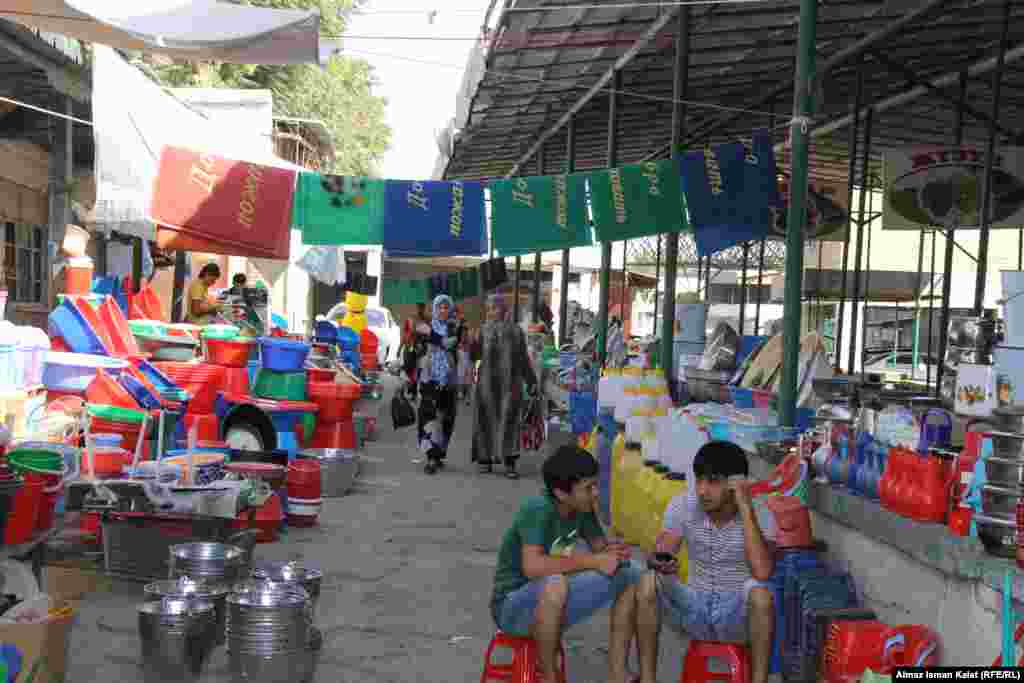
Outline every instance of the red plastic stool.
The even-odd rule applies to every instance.
[[[751,676],[750,652],[744,644],[692,640],[690,644],[685,658],[680,683],[702,683],[713,681],[732,683],[747,683]],[[726,660],[730,669],[729,673],[710,672],[708,665],[710,658],[718,658]]]
[[[506,681],[512,683],[534,683],[538,680],[537,661],[537,646],[534,639],[527,637],[521,637],[505,634],[499,631],[492,639],[485,653],[485,664],[480,683],[486,683],[490,681]],[[511,664],[496,664],[491,659],[493,651],[497,647],[509,649],[513,651],[513,658]],[[566,681],[566,662],[564,649],[560,642],[559,646],[560,668],[561,680]]]

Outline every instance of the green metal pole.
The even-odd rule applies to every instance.
[[[783,341],[784,345],[782,380],[780,394],[781,421],[784,426],[795,426],[801,328],[804,230],[807,212],[806,203],[808,179],[808,162],[811,120],[814,111],[815,53],[817,10],[817,0],[801,0],[798,46],[797,73],[795,83],[793,114],[790,127],[792,169],[786,242],[786,256]]]
[[[607,358],[607,351],[609,300],[611,295],[610,284],[610,277],[613,243],[609,241],[602,241],[601,246],[601,262],[597,340],[599,365],[604,368]],[[622,73],[618,70],[614,75],[612,81],[612,91],[609,96],[607,151],[607,168],[614,168],[617,164],[617,137],[618,104],[617,93],[621,86]]]

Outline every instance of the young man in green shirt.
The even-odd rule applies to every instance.
[[[496,626],[506,634],[533,637],[538,643],[539,683],[566,683],[558,678],[557,653],[564,629],[587,619],[608,605],[613,605],[609,649],[609,678],[612,683],[626,683],[626,647],[635,633],[636,587],[643,572],[630,561],[629,547],[607,541],[594,512],[598,499],[598,464],[590,454],[575,446],[563,446],[544,462],[543,469],[546,494],[525,499],[504,538],[499,552],[491,610]]]

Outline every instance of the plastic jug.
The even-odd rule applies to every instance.
[[[940,448],[944,449],[949,447],[952,432],[953,422],[952,417],[948,411],[937,408],[931,408],[924,413],[921,418],[920,438],[918,449],[919,453],[926,453],[933,448]]]
[[[654,540],[649,534],[653,500],[658,478],[655,468],[657,463],[650,460],[644,460],[637,481],[637,504],[634,508],[635,514],[632,527],[634,534],[633,542],[646,552],[653,551]]]
[[[644,468],[640,449],[627,448],[623,446],[624,470],[622,496],[622,518],[619,530],[628,542],[637,543],[638,534],[636,528],[636,521],[639,516],[638,508],[642,511],[646,506],[646,501],[641,499],[638,487],[640,477]]]
[[[914,519],[926,522],[945,522],[949,499],[949,477],[950,467],[945,459],[933,450],[931,454],[925,458],[921,459],[918,466],[922,476],[915,497]]]

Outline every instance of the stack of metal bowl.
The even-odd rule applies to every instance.
[[[232,591],[227,583],[218,583],[198,582],[184,576],[177,579],[166,580],[150,583],[145,586],[144,591],[146,602],[158,602],[165,599],[178,600],[184,600],[192,603],[203,604],[208,603],[214,606],[216,629],[216,644],[224,644],[226,637],[227,596]]]
[[[310,607],[314,614],[320,596],[323,573],[318,569],[310,567],[295,561],[289,562],[263,562],[252,568],[251,575],[254,580],[276,584],[291,584],[300,586],[307,592],[310,598]]]
[[[220,583],[233,583],[246,575],[248,562],[245,552],[237,546],[210,542],[198,542],[170,546],[170,578],[187,577],[197,581]]]
[[[212,649],[215,637],[213,632],[216,628],[214,604],[208,602],[165,598],[158,601],[144,603],[138,607],[138,622],[142,654],[144,683],[191,683],[200,680],[203,667]]]
[[[1024,481],[1024,434],[1008,432],[990,432],[994,452],[985,459],[986,483],[981,492],[981,514],[975,516],[978,536],[989,553],[1003,557],[1014,558],[1016,554],[1017,542],[1016,507],[1021,498]]]
[[[240,683],[276,683],[280,681],[296,680],[302,683],[310,680],[314,673],[321,641],[320,634],[312,626],[309,609],[310,599],[307,591],[294,584],[276,584],[268,582],[246,582],[228,597],[227,640],[230,667],[234,680]]]
[[[358,456],[353,449],[318,448],[301,451],[297,456],[301,459],[317,460],[321,466],[321,481],[322,497],[327,498],[345,496],[351,488],[357,474]]]

